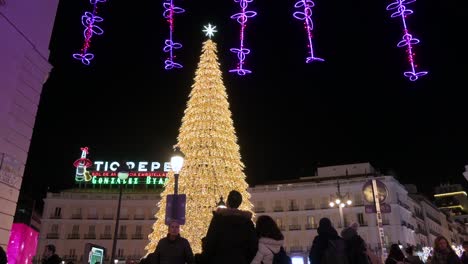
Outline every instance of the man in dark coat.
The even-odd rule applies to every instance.
[[[258,240],[252,220],[252,213],[247,211],[239,210],[238,208],[242,202],[242,195],[237,191],[234,190],[229,193],[227,201],[227,208],[219,208],[215,211],[207,232],[206,239],[205,250],[203,254],[208,264],[216,264],[220,263],[227,264],[250,264],[256,254],[258,247]]]
[[[146,264],[194,264],[194,258],[192,250],[188,240],[180,236],[180,224],[176,221],[172,221],[169,225],[169,232],[167,236],[159,241],[157,246],[154,252],[149,254],[142,262]]]
[[[56,249],[54,245],[50,244],[49,244],[45,246],[43,254],[42,263],[43,264],[61,264],[62,260],[55,252],[56,252]]]
[[[345,240],[346,244],[346,253],[348,257],[348,264],[370,264],[369,258],[367,254],[367,247],[365,242],[359,234],[358,236],[357,229],[358,226],[357,223],[341,230],[341,237]]]
[[[317,231],[318,235],[314,238],[311,249],[309,253],[309,257],[310,263],[315,264],[321,264],[326,250],[328,248],[328,244],[329,240],[335,241],[342,239],[338,235],[337,231],[334,228],[329,218],[324,217],[320,219],[319,224]]]

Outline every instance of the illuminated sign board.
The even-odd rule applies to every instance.
[[[127,179],[123,180],[118,178],[118,172],[121,165],[118,161],[94,161],[88,168],[84,168],[83,177],[81,178],[75,178],[75,182],[79,183],[82,182],[94,185],[117,185],[121,184],[128,185],[157,185],[161,186],[165,184],[167,180],[167,172],[171,170],[170,162],[165,162],[161,164],[160,162],[136,161],[127,161],[126,163],[129,175]]]

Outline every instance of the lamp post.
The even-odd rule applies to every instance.
[[[117,177],[118,175],[119,185],[119,194],[117,210],[116,222],[115,225],[114,234],[112,247],[111,258],[114,262],[118,261],[115,257],[115,253],[117,241],[118,232],[120,215],[121,203],[123,189],[123,185],[124,181],[128,178],[129,174],[128,169],[126,162],[122,162],[119,166],[118,172]],[[126,168],[123,167],[125,166]]]
[[[171,214],[171,219],[180,220],[178,214],[177,216],[178,210],[179,201],[178,186],[178,182],[179,174],[182,168],[184,161],[184,156],[179,147],[175,146],[177,147],[174,147],[174,153],[170,160],[171,164],[171,168],[174,173],[174,192],[171,206],[173,211],[169,211]],[[182,199],[184,198],[183,196]],[[182,224],[184,223],[179,223]]]
[[[349,198],[349,193],[347,193],[343,195],[340,190],[340,184],[338,179],[337,181],[337,191],[335,195],[336,196],[334,200],[332,196],[332,200],[329,204],[332,208],[336,205],[339,209],[340,219],[340,223],[341,227],[344,227],[344,222],[343,209],[345,206],[349,206],[353,203],[352,202]]]
[[[179,174],[182,168],[184,161],[184,156],[179,147],[175,147],[174,150],[174,154],[171,158],[171,168],[174,173],[174,181],[175,179],[174,188],[174,195],[178,195],[178,182]]]

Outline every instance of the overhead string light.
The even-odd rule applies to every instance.
[[[174,14],[177,14],[185,12],[185,10],[179,7],[175,6],[172,0],[166,0],[163,4],[164,9],[165,9],[163,13],[163,17],[166,18],[169,25],[169,38],[165,40],[165,45],[163,49],[164,52],[169,53],[168,57],[165,61],[165,69],[168,70],[175,68],[182,68],[181,64],[174,61],[175,56],[173,52],[176,49],[180,49],[183,44],[173,41],[174,23]]]
[[[310,63],[316,61],[320,61],[321,63],[324,59],[314,56],[314,53],[312,41],[313,36],[312,35],[313,26],[312,15],[312,8],[316,4],[311,0],[300,0],[295,3],[294,7],[299,9],[302,11],[297,11],[292,14],[296,19],[304,21],[304,27],[306,31],[308,43],[307,46],[309,50],[309,55],[306,59],[306,63]]]
[[[232,19],[236,19],[241,26],[240,33],[240,48],[231,48],[230,51],[236,53],[239,61],[236,68],[228,71],[233,72],[239,75],[245,75],[251,73],[251,70],[244,69],[244,63],[246,55],[250,54],[250,49],[244,47],[244,34],[248,18],[252,18],[258,14],[254,11],[247,11],[248,4],[254,0],[234,0],[234,2],[239,3],[242,11],[231,16]]]
[[[79,53],[73,54],[73,58],[81,61],[84,65],[89,65],[91,61],[94,57],[93,53],[88,52],[91,43],[91,39],[94,34],[98,35],[102,35],[104,33],[103,29],[96,25],[96,23],[102,22],[104,18],[97,16],[98,12],[98,2],[106,2],[106,0],[90,0],[90,2],[93,6],[93,12],[86,12],[82,15],[81,20],[82,24],[85,28],[83,33],[84,37],[84,43]]]
[[[408,78],[412,81],[416,81],[420,77],[425,75],[429,72],[424,71],[417,72],[416,68],[419,66],[414,61],[415,54],[413,51],[413,45],[419,44],[420,40],[413,37],[409,32],[406,21],[406,16],[411,14],[414,12],[410,9],[407,9],[405,5],[415,2],[415,0],[397,0],[386,7],[386,10],[393,11],[391,18],[401,17],[403,28],[403,33],[402,40],[397,43],[397,47],[406,47],[407,58],[411,68],[410,71],[404,72],[404,76]]]

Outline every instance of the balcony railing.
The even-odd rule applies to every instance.
[[[120,234],[118,234],[118,239],[128,239],[128,235],[124,233]]]
[[[50,215],[50,219],[60,219],[63,217],[60,215]]]
[[[312,204],[307,204],[304,206],[304,210],[314,210],[315,208],[316,207]]]
[[[274,212],[283,212],[283,208],[280,206],[275,206],[273,209]]]
[[[129,220],[129,215],[120,215],[120,220]]]
[[[426,236],[428,235],[427,231],[423,230],[425,229],[416,228],[415,232]]]
[[[65,255],[61,258],[63,258],[63,260],[72,261],[76,261],[78,259],[76,255]]]
[[[82,215],[80,214],[72,214],[71,219],[82,219]]]
[[[306,224],[305,227],[306,230],[317,229],[317,225],[315,224]]]
[[[89,215],[88,214],[87,219],[98,219],[98,215]]]
[[[292,231],[297,230],[301,230],[301,225],[297,224],[291,224],[293,225],[289,225],[289,230]]]
[[[134,220],[144,220],[145,218],[145,216],[143,215],[134,215],[133,219],[134,217]]]
[[[112,239],[112,235],[110,234],[101,234],[100,237],[100,239],[104,240],[108,240]]]
[[[70,239],[80,239],[80,234],[72,233],[73,234],[68,234],[67,238]]]
[[[103,218],[105,220],[113,220],[114,216],[112,215],[104,215]]]
[[[59,234],[57,233],[47,233],[46,238],[49,239],[57,239],[59,238]]]
[[[290,206],[289,209],[289,211],[298,211],[299,209],[299,207],[297,206]]]
[[[431,215],[429,214],[426,215],[426,216],[433,221],[440,225],[441,225],[441,224],[440,220],[439,220]]]
[[[84,239],[96,239],[96,234],[92,233],[88,233],[90,234],[84,234]]]
[[[369,225],[368,222],[358,222],[359,226],[363,226],[364,227]]]
[[[143,239],[143,234],[133,234],[131,238],[134,240],[139,240]]]
[[[254,208],[255,213],[264,213],[265,212],[265,208],[263,207],[256,207],[258,208]]]

